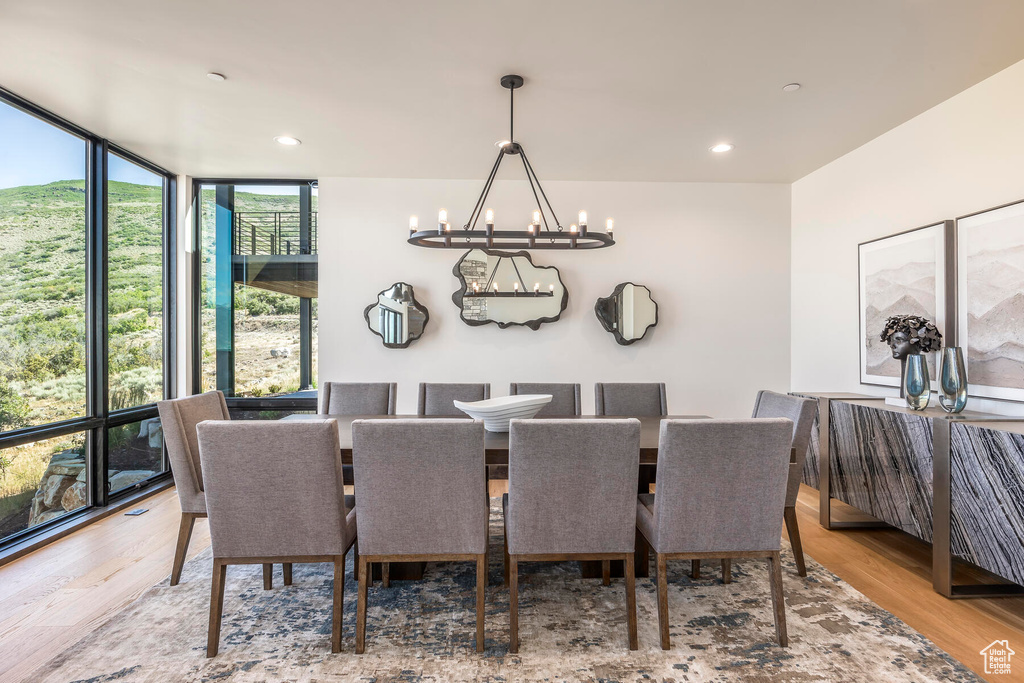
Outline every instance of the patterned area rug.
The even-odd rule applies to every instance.
[[[330,653],[331,565],[295,565],[293,586],[283,587],[278,564],[273,591],[263,591],[260,566],[229,567],[220,655],[205,659],[212,561],[209,549],[187,564],[180,585],[171,588],[165,579],[104,625],[36,672],[33,681],[247,681],[650,681],[975,681],[980,679],[918,633],[808,558],[808,577],[797,577],[788,546],[782,550],[790,648],[779,648],[775,638],[764,562],[734,562],[732,584],[722,584],[719,563],[706,563],[702,580],[688,578],[689,562],[670,563],[669,596],[672,650],[663,652],[658,645],[655,587],[651,578],[636,581],[640,651],[627,650],[624,581],[616,578],[609,587],[580,577],[577,563],[520,565],[520,654],[508,654],[508,591],[502,587],[502,540],[500,508],[493,508],[491,520],[491,547],[486,622],[487,650],[475,653],[475,567],[470,563],[430,564],[423,582],[394,582],[387,590],[378,582],[370,589],[366,654],[354,655],[356,589],[350,560],[347,570],[342,654]]]

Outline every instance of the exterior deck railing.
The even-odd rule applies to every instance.
[[[302,234],[301,225],[301,213],[297,211],[288,212],[279,211],[275,212],[235,212],[234,217],[234,255],[270,255],[268,256],[311,254],[317,254],[317,212],[310,212],[308,236]]]

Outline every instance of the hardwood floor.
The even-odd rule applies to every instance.
[[[180,513],[174,489],[159,493],[139,504],[150,511],[138,517],[112,516],[0,568],[0,681],[31,681],[31,672],[93,629],[170,573]],[[797,511],[805,553],[924,635],[983,677],[981,649],[994,640],[1008,639],[1011,647],[1024,653],[1024,598],[946,600],[931,589],[929,546],[897,531],[826,531],[817,524],[818,492],[805,488],[801,491]],[[188,555],[189,559],[209,545],[207,520],[197,520]],[[1014,666],[1017,675],[992,677],[998,681],[1024,680],[1024,654]],[[491,482],[491,495],[503,493],[504,482]],[[801,579],[787,573],[784,583]]]

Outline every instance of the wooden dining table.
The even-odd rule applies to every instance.
[[[670,415],[662,417],[636,416],[641,424],[640,447],[637,493],[648,493],[655,476],[659,446],[661,420],[708,419],[706,415]],[[357,420],[440,419],[436,416],[396,415],[370,415],[360,416],[325,414],[295,414],[284,417],[284,421],[304,421],[328,418],[337,420],[342,461],[346,465],[352,465],[352,423]],[[485,432],[484,444],[486,465],[489,473],[492,468],[507,467],[509,460],[509,432]],[[391,579],[417,579],[422,577],[423,566],[419,563],[391,563]],[[637,576],[648,576],[648,550],[645,543],[638,543],[635,571]],[[580,562],[582,574],[585,578],[598,578],[602,576],[601,562]],[[579,420],[608,419],[615,417],[628,418],[633,416],[606,416],[585,415],[581,416],[553,416],[537,419],[556,419]],[[623,562],[613,563],[612,576],[623,576]]]

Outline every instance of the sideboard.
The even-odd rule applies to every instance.
[[[884,399],[854,394],[793,393],[818,400],[818,413],[804,471],[804,483],[820,490],[820,522],[826,529],[894,527],[932,545],[933,588],[948,598],[1024,595],[1024,472],[1024,420],[970,411],[951,416],[935,406],[922,411],[887,404]],[[982,584],[955,584],[953,561],[965,562],[990,572],[995,582]],[[833,520],[831,507],[835,499],[866,513],[871,519],[853,522]]]

